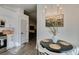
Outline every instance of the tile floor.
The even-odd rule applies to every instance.
[[[37,55],[36,45],[36,41],[32,39],[31,41],[30,39],[30,42],[23,45],[19,47],[15,48],[13,48],[5,52],[1,53],[0,54],[1,55]]]

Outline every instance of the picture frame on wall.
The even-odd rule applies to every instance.
[[[60,15],[50,16],[46,17],[46,27],[64,27],[64,14]]]

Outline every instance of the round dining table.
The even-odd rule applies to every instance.
[[[72,49],[73,49],[73,48],[72,44],[69,43],[63,40],[58,40],[57,44],[56,42],[55,44],[52,39],[45,39],[40,41],[40,45],[44,48],[45,48],[50,51],[52,52],[61,53],[64,51],[68,51]]]

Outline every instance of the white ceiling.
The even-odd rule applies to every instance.
[[[29,12],[35,11],[36,7],[36,5],[34,4],[2,4],[2,6],[6,6],[16,8],[21,8]]]
[[[17,9],[15,8],[20,8],[27,11],[32,18],[35,19],[36,19],[36,12],[37,8],[36,10],[36,4],[1,4],[0,6],[2,6],[6,7],[6,6],[10,7],[14,9],[14,8]]]

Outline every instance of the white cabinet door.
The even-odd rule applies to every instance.
[[[29,42],[29,20],[28,16],[24,15],[24,17],[22,17],[21,22],[21,42],[22,44],[28,42]]]

